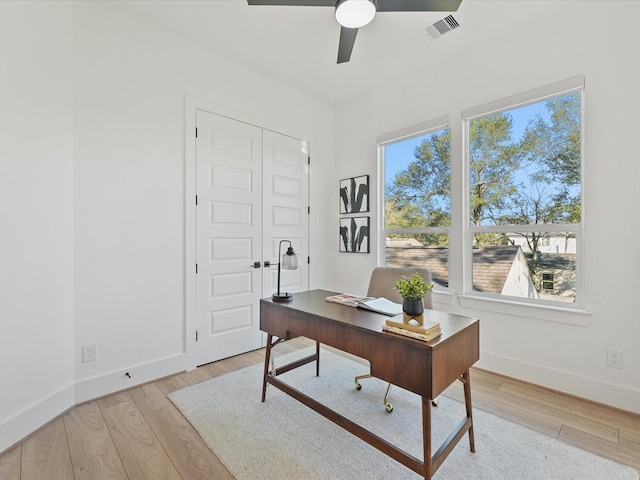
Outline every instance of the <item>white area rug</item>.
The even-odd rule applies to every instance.
[[[261,403],[262,365],[255,365],[173,393],[169,396],[237,480],[290,480],[420,479],[419,475],[395,461],[272,386],[268,386],[266,403]],[[474,420],[476,453],[470,453],[468,435],[463,438],[432,478],[441,480],[457,479],[570,480],[638,480],[636,470],[583,451],[543,434],[475,409]],[[394,411],[388,414],[382,403],[386,384],[376,379],[364,380],[361,392],[354,389],[353,376],[367,372],[367,366],[331,352],[322,350],[320,377],[315,377],[315,364],[309,364],[280,376],[279,378],[421,459],[421,404],[418,396],[394,387],[391,397]],[[433,452],[464,417],[464,406],[455,400],[441,396],[439,406],[432,409]],[[309,354],[311,349],[276,358],[277,366]]]

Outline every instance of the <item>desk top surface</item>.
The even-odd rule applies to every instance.
[[[323,290],[312,290],[293,294],[293,300],[289,302],[274,302],[269,298],[261,299],[262,303],[269,304],[287,310],[299,312],[325,321],[336,322],[347,328],[354,328],[372,331],[385,335],[394,335],[381,332],[386,319],[391,317],[364,309],[326,301],[326,297],[339,293]],[[431,341],[427,342],[403,336],[403,340],[414,342],[431,347],[435,347],[471,325],[479,321],[477,318],[463,316],[435,310],[425,309],[424,319],[441,323],[443,335]]]

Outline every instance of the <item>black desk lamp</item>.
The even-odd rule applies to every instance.
[[[279,242],[278,261],[277,293],[272,296],[273,301],[278,302],[284,302],[293,300],[293,295],[289,293],[280,293],[280,289],[281,267],[286,270],[296,270],[298,267],[298,255],[295,253],[289,240],[282,240]],[[281,246],[283,242],[287,242],[289,245],[285,254],[281,255]]]

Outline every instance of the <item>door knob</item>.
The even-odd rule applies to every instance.
[[[261,267],[261,263],[258,261],[259,262],[254,262],[252,266],[254,268],[259,268]]]

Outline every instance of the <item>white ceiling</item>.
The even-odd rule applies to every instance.
[[[435,64],[439,58],[455,55],[459,49],[471,48],[485,39],[517,31],[517,25],[549,13],[566,2],[558,0],[463,0],[459,10],[452,14],[462,26],[435,40],[422,33],[421,28],[443,18],[451,12],[380,12],[370,24],[359,30],[350,62],[337,65],[336,58],[340,30],[331,7],[249,6],[245,0],[110,0],[116,5],[156,25],[289,86],[337,106],[367,88],[381,84],[426,63]]]

